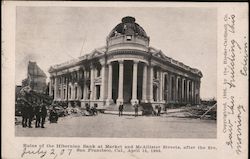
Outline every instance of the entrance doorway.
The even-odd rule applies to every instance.
[[[133,79],[133,61],[131,60],[125,60],[123,64],[124,68],[123,73],[123,100],[124,104],[130,104],[132,97]],[[116,61],[112,63],[112,98],[115,104],[118,97],[119,87],[119,63]],[[137,78],[137,99],[140,101],[142,98],[142,93],[143,75],[143,63],[138,63]]]
[[[124,103],[130,103],[130,101],[132,98],[132,90],[133,74],[133,61],[124,61]]]

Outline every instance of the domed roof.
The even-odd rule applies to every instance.
[[[113,37],[120,34],[123,35],[138,35],[143,37],[148,38],[148,37],[145,31],[144,30],[139,24],[135,23],[135,18],[133,17],[127,16],[123,18],[122,17],[122,22],[117,25],[110,33],[108,37],[109,38]]]

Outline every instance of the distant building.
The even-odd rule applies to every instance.
[[[20,85],[16,85],[15,88],[15,96],[17,100],[18,94],[19,96],[20,91],[22,88],[22,86]]]
[[[47,85],[46,84],[46,80],[47,76],[46,75],[43,71],[37,64],[38,63],[34,62],[29,61],[28,68],[27,78],[22,81],[22,86],[30,86],[30,88],[34,91],[41,93],[45,93]]]
[[[53,66],[49,69],[50,77],[50,93],[54,98],[55,101],[80,101],[82,105],[89,103],[92,105],[96,104],[99,106],[108,106],[113,104],[128,103],[134,104],[136,102],[152,103],[153,105],[166,103],[181,104],[200,104],[200,81],[202,74],[200,70],[188,66],[165,55],[162,51],[149,46],[150,39],[142,27],[136,23],[134,17],[124,17],[121,22],[109,34],[106,39],[106,46],[96,49],[90,53],[80,57],[76,60],[69,61],[58,65]]]

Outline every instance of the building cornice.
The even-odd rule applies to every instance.
[[[188,66],[183,63],[176,60],[165,55],[161,50],[157,50],[154,48],[150,47],[149,50],[149,54],[150,52],[152,56],[152,60],[153,59],[160,62],[164,64],[167,64],[177,69],[179,69],[183,71],[190,72],[195,75],[200,76],[198,77],[202,77],[202,75],[201,71],[195,68],[192,68]],[[152,52],[151,49],[153,49],[157,52]]]

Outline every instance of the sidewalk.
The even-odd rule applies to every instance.
[[[114,111],[109,110],[105,110],[104,113],[104,114],[119,115],[119,111],[117,110],[118,111],[112,110]],[[176,109],[169,109],[167,110],[167,114],[170,113],[177,113],[182,111],[182,109],[178,109],[180,108]],[[134,112],[127,111],[123,111],[123,115],[132,116],[136,115],[135,114]],[[138,111],[138,115],[141,116],[142,116],[142,111]],[[162,111],[161,114],[166,114],[166,112],[164,111]]]
[[[104,114],[119,115],[119,111],[113,111],[106,110],[105,109]],[[133,116],[136,114],[133,112],[124,112],[124,110],[122,114],[128,116]],[[142,116],[142,111],[138,111],[138,116]]]

